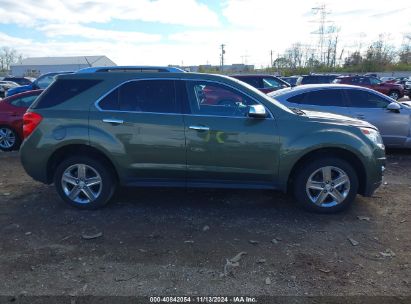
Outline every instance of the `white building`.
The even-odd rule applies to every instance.
[[[105,66],[116,66],[115,63],[105,56],[76,56],[74,57],[35,57],[23,59],[20,63],[11,66],[11,75],[18,77],[25,76],[32,76],[37,77],[44,73],[64,71],[76,71],[80,69],[88,67]]]

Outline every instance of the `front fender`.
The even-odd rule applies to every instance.
[[[286,191],[289,178],[294,168],[300,159],[313,152],[323,149],[335,149],[344,150],[353,154],[364,164],[368,162],[373,162],[373,151],[370,145],[364,142],[364,140],[352,132],[339,128],[329,128],[325,129],[321,129],[313,132],[302,132],[298,137],[283,137],[282,147],[280,152],[279,179],[282,190]]]

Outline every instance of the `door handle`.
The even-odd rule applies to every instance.
[[[195,126],[189,126],[189,129],[199,131],[209,131],[210,129],[209,127],[205,126],[199,126],[193,125]]]
[[[102,121],[105,123],[109,123],[115,125],[123,124],[124,122],[123,120],[115,119],[103,119]]]

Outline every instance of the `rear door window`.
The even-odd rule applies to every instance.
[[[131,81],[124,84],[107,95],[99,103],[99,107],[104,110],[109,110],[133,112],[171,113],[181,113],[181,109],[177,106],[176,99],[175,84],[173,80],[143,80],[139,81]]]

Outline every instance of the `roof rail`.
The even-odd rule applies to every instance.
[[[85,73],[108,72],[145,72],[149,73],[154,72],[164,72],[181,73],[185,73],[185,71],[181,69],[176,67],[158,66],[101,66],[99,67],[94,67],[84,68],[77,71],[77,73]]]

